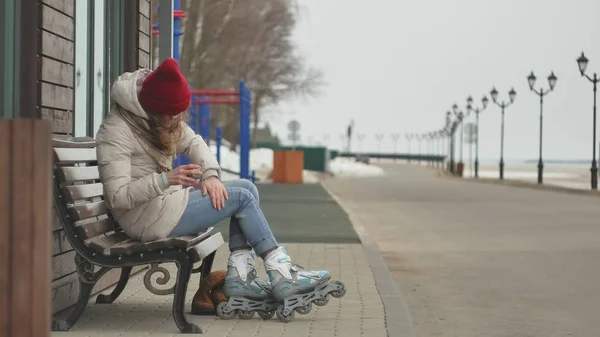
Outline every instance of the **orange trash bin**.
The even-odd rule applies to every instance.
[[[304,151],[274,151],[273,166],[272,179],[274,183],[303,184]]]

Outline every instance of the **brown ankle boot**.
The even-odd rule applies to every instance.
[[[201,278],[200,285],[192,301],[192,306],[191,313],[195,315],[216,315],[215,307],[219,302],[214,303],[211,297],[211,293],[215,288],[220,287],[221,289],[225,279],[226,271],[221,270],[213,272],[206,278]],[[224,294],[219,298],[225,297],[225,300],[227,300]]]
[[[220,303],[223,302],[227,302],[228,300],[227,296],[224,293],[223,289],[223,285],[220,285],[216,287],[210,292],[210,296],[213,303],[215,307]]]

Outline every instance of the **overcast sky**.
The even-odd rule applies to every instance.
[[[356,133],[365,133],[362,150],[377,150],[376,133],[383,133],[382,151],[393,151],[392,133],[400,133],[399,151],[407,152],[405,133],[434,131],[443,127],[445,113],[455,102],[464,107],[467,96],[472,95],[477,102],[495,86],[501,100],[508,100],[508,90],[513,86],[517,92],[515,104],[506,110],[505,158],[509,160],[537,158],[539,142],[539,98],[529,90],[526,78],[532,69],[538,77],[537,87],[548,87],[546,78],[552,69],[558,78],[556,90],[544,98],[544,158],[549,159],[592,159],[592,113],[593,99],[592,84],[580,76],[575,59],[584,51],[589,60],[588,72],[600,71],[600,0],[427,0],[409,1],[387,0],[299,0],[302,5],[302,18],[296,33],[296,41],[310,63],[324,71],[327,83],[319,97],[307,101],[299,100],[280,105],[269,117],[270,123],[283,139],[287,136],[287,122],[296,118],[301,124],[301,135],[304,140],[323,141],[323,135],[329,135],[329,147],[340,148],[340,137],[351,119],[356,120]],[[482,159],[497,159],[500,151],[500,108],[490,104],[480,117],[480,151]]]

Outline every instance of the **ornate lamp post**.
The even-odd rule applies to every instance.
[[[457,118],[458,125],[460,126],[460,143],[459,154],[460,156],[458,166],[457,164],[458,170],[458,175],[462,177],[464,165],[463,160],[463,121],[465,117],[464,113],[461,111],[459,111],[458,107],[455,103],[452,108],[453,108],[453,111]]]
[[[396,155],[397,157],[397,142],[400,135],[399,133],[393,133],[391,136],[394,143],[394,162],[398,161],[397,160]]]
[[[460,111],[458,106],[459,105],[455,104],[451,107],[454,113],[458,118],[460,125],[460,146],[459,150],[460,156],[459,167],[460,165],[461,169],[460,175],[462,176],[462,168],[464,167],[463,156],[463,145],[464,145],[463,141],[464,131],[463,126],[463,122],[468,116],[470,111],[469,108],[470,104],[472,104],[472,98],[469,96],[467,99],[467,107],[466,112],[464,112]]]
[[[435,151],[436,135],[434,132],[429,132],[427,135],[429,142],[429,147],[428,151],[429,159],[429,165],[432,166],[433,166],[433,156],[435,155]]]
[[[444,139],[444,131],[439,129],[436,133],[437,139],[438,139],[436,151],[436,156],[443,157]],[[439,168],[442,164],[443,166],[443,160],[439,160],[436,166]]]
[[[498,102],[498,92],[494,87],[490,93],[493,102],[501,108],[501,148],[499,168],[500,175],[500,179],[503,180],[504,178],[504,159],[503,155],[504,151],[504,123],[505,109],[509,106],[513,104],[516,97],[516,92],[513,87],[509,92],[509,102],[501,101],[503,102]]]
[[[362,141],[364,140],[365,136],[365,134],[361,133],[362,134],[357,134],[358,142],[359,143],[358,150],[358,154],[361,155],[362,155]]]
[[[345,134],[340,134],[341,145],[340,152],[343,153],[348,151],[346,151],[347,135]]]
[[[454,174],[455,167],[454,152],[454,131],[453,126],[454,124],[451,119],[451,112],[447,111],[446,115],[446,119],[449,125],[450,125],[448,134],[449,142],[449,161],[450,169],[449,171]]]
[[[596,159],[596,102],[597,84],[600,80],[597,75],[597,73],[593,73],[593,78],[584,73],[587,67],[588,61],[583,52],[577,60],[578,65],[581,75],[586,78],[593,83],[593,155],[591,171],[591,188],[597,191],[598,187],[598,169]]]
[[[415,134],[407,133],[405,135],[406,140],[407,138],[408,153],[409,157],[408,162],[409,164],[411,161],[410,156],[411,158],[411,143],[413,138],[415,138]]]
[[[550,89],[545,91],[543,87],[538,90],[534,88],[536,80],[533,70],[527,78],[528,83],[531,91],[538,95],[540,98],[540,112],[539,125],[540,129],[539,138],[539,152],[538,171],[538,175],[537,180],[538,184],[543,184],[543,168],[544,168],[542,156],[543,132],[543,97],[553,90],[556,84],[557,78],[552,71],[548,77],[548,81]]]
[[[379,156],[379,161],[381,161],[381,142],[383,138],[384,135],[381,133],[377,133],[379,134],[375,134],[375,137],[377,141],[378,147],[378,154],[380,157]]]
[[[470,96],[467,100],[471,102],[467,108],[475,113],[476,117],[476,135],[475,152],[474,175],[475,178],[478,178],[479,160],[479,113],[486,109],[488,102],[488,98],[484,95],[481,101],[482,105],[481,107],[473,107],[472,102],[474,101]]]
[[[418,161],[420,165],[421,163],[422,149],[421,145],[422,145],[423,136],[419,134],[414,134],[414,136],[418,144],[418,153],[419,159]]]

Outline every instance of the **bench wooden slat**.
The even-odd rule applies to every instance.
[[[79,167],[73,166],[71,167],[59,167],[56,171],[56,176],[59,180],[59,183],[69,183],[78,181],[99,180],[99,172],[97,166],[83,166]]]
[[[99,197],[103,195],[103,185],[100,183],[95,183],[93,184],[71,185],[63,188],[63,195],[66,202],[73,202],[78,200]]]
[[[108,249],[108,255],[128,255],[140,252],[144,252],[150,250],[148,244],[137,241],[137,240],[130,239],[120,243],[113,246]],[[166,246],[162,247],[152,248],[155,249],[166,248]],[[152,244],[153,242],[149,243]]]
[[[91,248],[99,252],[103,253],[109,248],[125,241],[130,240],[130,239],[125,233],[121,232],[117,232],[106,236],[97,237],[91,240],[88,244]]]
[[[204,232],[197,235],[186,235],[173,238],[169,238],[143,243],[133,240],[123,242],[109,248],[107,252],[111,255],[124,255],[147,251],[171,248],[176,248],[187,249],[196,245],[210,236],[214,228],[215,227],[210,227]]]
[[[78,221],[105,214],[109,213],[103,201],[89,203],[77,205],[69,208],[69,214],[73,222],[74,221]]]
[[[66,148],[92,148],[96,147],[96,139],[89,137],[76,137],[64,135],[53,135],[52,143],[53,141],[53,147]]]
[[[89,223],[82,225],[76,227],[78,234],[82,240],[85,240],[113,231],[118,228],[117,224],[115,222],[112,218],[106,218],[95,222]]]
[[[173,238],[173,245],[177,247],[188,248],[197,244],[205,239],[210,236],[212,231],[213,231],[214,227],[209,227],[206,231],[197,235],[186,235]]]
[[[97,161],[96,150],[95,148],[54,148],[55,160],[57,164],[88,163]]]

